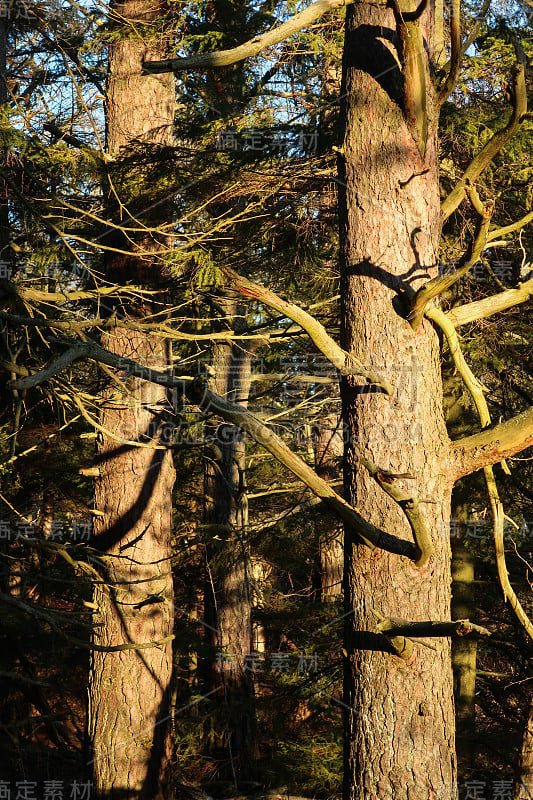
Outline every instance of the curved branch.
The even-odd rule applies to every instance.
[[[487,237],[487,241],[490,242],[507,234],[515,232],[519,230],[528,224],[533,221],[533,210],[515,222],[490,232]]]
[[[226,268],[224,272],[231,281],[233,287],[245,297],[256,300],[274,309],[302,327],[308,334],[316,346],[339,371],[343,375],[359,375],[364,377],[371,383],[380,387],[389,395],[393,394],[394,388],[389,382],[371,370],[366,369],[359,360],[342,349],[328,333],[322,324],[304,310],[294,304],[287,302],[265,287],[249,280]]]
[[[414,296],[408,318],[412,327],[416,331],[420,325],[429,302],[457,282],[478,261],[485,246],[488,229],[494,206],[493,202],[489,201],[484,205],[478,221],[475,234],[468,249],[459,262],[457,270],[449,274],[437,276],[422,286]]]
[[[457,440],[452,443],[451,458],[451,470],[455,480],[490,465],[500,462],[533,445],[533,407],[530,408],[507,421],[486,429],[474,435]]]
[[[495,314],[519,304],[527,301],[533,294],[533,278],[530,279],[514,289],[509,289],[492,296],[476,301],[458,306],[445,313],[445,317],[456,327],[481,319],[485,319]]]
[[[427,311],[426,316],[434,321],[441,329],[446,337],[450,351],[456,367],[467,387],[475,404],[480,420],[482,429],[490,426],[491,420],[489,410],[483,391],[483,387],[477,379],[465,360],[460,345],[458,336],[454,327],[441,310],[436,308],[432,308]],[[511,474],[505,460],[501,460],[502,468],[507,474]]]
[[[452,324],[441,310],[436,308],[427,309],[426,315],[429,319],[433,320],[441,329],[446,337],[450,351],[456,367],[468,389],[476,406],[482,427],[484,428],[489,426],[491,421],[487,403],[483,391],[483,386],[475,376],[465,360],[459,343],[459,339],[456,330]]]
[[[313,22],[327,12],[352,4],[355,0],[318,0],[277,27],[242,44],[232,49],[180,58],[157,61],[144,61],[143,69],[145,74],[151,74],[182,71],[187,70],[199,70],[203,71],[211,68],[228,66],[254,56],[305,28],[310,26]]]
[[[518,620],[528,635],[533,639],[533,624],[522,607],[510,583],[505,559],[504,538],[504,514],[503,507],[500,501],[492,467],[487,465],[484,470],[494,519],[494,540],[497,566],[500,583],[505,599],[510,605]]]
[[[396,485],[396,478],[412,478],[412,475],[392,475],[379,469],[372,461],[360,455],[360,460],[384,491],[401,507],[410,525],[416,546],[415,564],[419,569],[426,565],[433,551],[433,547],[423,514],[421,512],[419,499]]]
[[[443,223],[456,210],[464,198],[466,190],[466,180],[475,181],[496,155],[508,142],[515,134],[520,126],[527,111],[527,94],[525,82],[524,67],[520,64],[516,64],[513,69],[512,80],[513,109],[511,117],[506,126],[494,134],[489,141],[472,161],[465,171],[461,179],[444,201],[441,208],[441,219]]]
[[[358,511],[337,494],[328,482],[318,476],[316,472],[288,447],[285,442],[253,414],[241,406],[230,402],[206,389],[203,381],[196,379],[186,390],[187,398],[205,412],[214,412],[248,433],[255,441],[266,449],[304,483],[318,497],[325,501],[356,535],[363,543],[372,549],[378,547],[389,552],[400,554],[415,560],[416,550],[413,544],[381,531],[363,518]]]

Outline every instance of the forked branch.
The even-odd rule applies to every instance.
[[[260,284],[251,281],[239,275],[231,269],[224,269],[225,273],[230,280],[233,287],[239,291],[241,295],[249,299],[257,300],[284,315],[302,327],[310,337],[319,351],[337,368],[342,375],[358,375],[364,377],[371,383],[382,388],[388,395],[392,395],[394,388],[387,380],[366,367],[357,359],[342,349],[328,333],[322,324],[314,317],[293,303],[287,302],[270,290]]]
[[[494,206],[493,202],[489,202],[484,205],[483,210],[479,217],[475,234],[468,249],[459,262],[457,269],[449,274],[439,276],[429,281],[416,292],[408,318],[413,330],[417,330],[421,323],[429,302],[456,283],[459,279],[467,273],[474,264],[478,261],[485,246],[490,220]]]
[[[78,359],[87,358],[127,372],[128,374],[156,384],[179,389],[204,413],[215,413],[245,431],[303,482],[318,497],[325,501],[353,532],[358,539],[372,549],[376,547],[415,560],[418,556],[413,542],[405,541],[380,530],[368,522],[325,481],[284,443],[282,439],[250,412],[241,406],[230,402],[208,390],[202,381],[196,380],[190,382],[142,365],[128,358],[118,356],[91,342],[70,343],[69,350],[57,361],[30,377],[33,386],[59,372],[59,367],[66,368]],[[13,386],[20,381],[12,381]]]
[[[452,0],[450,13],[451,57],[448,72],[442,86],[438,92],[438,104],[442,105],[454,89],[458,80],[463,54],[461,42],[461,26],[460,21],[461,9],[460,0]]]
[[[410,492],[405,491],[398,483],[398,479],[404,478],[411,479],[412,475],[392,475],[384,470],[380,470],[373,462],[360,455],[360,460],[381,487],[400,507],[404,513],[410,525],[416,546],[415,566],[422,568],[427,564],[433,550],[433,546],[420,505],[420,501]]]

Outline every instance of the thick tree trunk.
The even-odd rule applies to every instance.
[[[93,653],[89,689],[89,728],[94,760],[94,785],[97,796],[116,798],[165,798],[169,756],[167,738],[172,660],[173,601],[171,567],[171,496],[174,474],[171,452],[164,447],[158,404],[166,396],[160,387],[135,379],[122,407],[116,403],[102,412],[101,424],[113,434],[102,437],[98,450],[99,477],[95,489],[95,507],[105,515],[96,517],[94,544],[107,554],[105,583],[96,587],[94,600],[98,607],[94,617],[96,644],[107,647],[127,643],[163,642],[148,649]],[[139,335],[137,341],[129,334],[109,337],[105,344],[108,349],[146,364],[160,367],[166,354],[160,342]],[[144,447],[122,444],[123,440],[142,442]]]
[[[172,664],[173,596],[171,568],[172,493],[174,470],[171,451],[165,447],[165,428],[161,413],[167,397],[163,388],[135,378],[124,380],[122,393],[112,383],[99,419],[106,432],[100,434],[97,459],[100,474],[95,483],[95,508],[104,514],[96,517],[94,545],[107,555],[105,581],[95,589],[94,641],[101,646],[159,643],[142,649],[126,649],[113,652],[93,652],[89,688],[89,732],[92,748],[94,789],[98,797],[143,800],[162,800],[171,796],[168,780],[170,753],[168,732]],[[147,46],[141,37],[165,10],[159,3],[147,5],[145,1],[114,4],[110,17],[127,19],[127,34],[110,47],[108,87],[106,110],[108,153],[114,157],[110,198],[118,191],[121,199],[146,194],[139,165],[135,175],[137,192],[131,192],[132,169],[126,161],[135,148],[171,145],[174,108],[174,81],[173,76],[147,77],[140,74],[143,58],[164,55],[162,43]],[[116,234],[105,241],[133,251],[131,256],[110,255],[105,268],[109,280],[143,282],[157,286],[161,274],[155,256],[162,243],[144,236],[134,245]],[[121,329],[104,335],[102,345],[117,354],[163,370],[168,362],[167,344],[159,338]],[[163,307],[159,305],[121,308],[120,312],[134,317]],[[148,219],[156,223],[158,213],[167,222],[168,205],[161,202]],[[138,247],[154,252],[154,259],[132,254]],[[142,207],[134,210],[145,222],[147,218]]]
[[[372,459],[380,468],[414,476],[403,485],[424,501],[422,509],[435,548],[429,564],[421,570],[406,558],[361,546],[346,532],[345,553],[345,599],[347,616],[345,686],[345,800],[433,800],[450,796],[455,774],[453,689],[449,639],[431,639],[431,649],[417,646],[411,665],[387,651],[387,640],[373,633],[378,615],[415,620],[450,620],[450,549],[448,533],[451,487],[447,474],[449,442],[444,424],[438,336],[426,321],[415,334],[409,325],[402,287],[417,288],[436,272],[439,225],[439,204],[434,103],[430,88],[427,94],[430,126],[424,160],[402,115],[402,82],[397,59],[397,35],[392,11],[362,3],[348,10],[343,74],[344,118],[343,154],[339,158],[344,189],[340,192],[341,254],[344,347],[399,388],[389,400],[383,393],[362,392],[357,380],[348,378],[343,381],[343,407],[348,433],[345,458],[347,496],[373,525],[409,540],[413,534],[397,504],[386,495],[358,461],[359,454]],[[423,17],[426,40],[431,22],[431,9]]]

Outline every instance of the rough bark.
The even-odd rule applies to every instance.
[[[175,475],[171,452],[165,446],[165,428],[161,413],[166,399],[164,387],[119,372],[125,387],[120,394],[112,384],[103,402],[100,423],[108,433],[99,435],[96,462],[100,473],[95,483],[95,508],[104,514],[96,516],[94,546],[107,555],[105,580],[95,588],[94,642],[102,646],[163,641],[161,645],[147,649],[92,653],[89,693],[89,732],[92,748],[93,784],[97,797],[143,800],[168,798],[170,680],[172,664],[173,595],[171,569],[171,493]],[[117,171],[110,176],[114,189],[108,184],[110,214],[115,190],[127,196],[132,173],[126,161],[136,147],[171,144],[174,107],[173,79],[141,76],[143,58],[164,56],[163,43],[147,44],[131,31],[138,23],[143,31],[163,12],[163,5],[138,1],[112,5],[110,15],[126,18],[128,34],[110,46],[106,112],[108,153],[114,157]],[[139,238],[134,245],[109,237],[109,241],[132,251],[132,256],[109,256],[105,269],[110,280],[158,284],[160,271],[155,256],[162,243]],[[117,329],[104,335],[102,345],[120,357],[129,357],[163,370],[168,362],[167,344],[159,337],[135,330]],[[156,309],[145,303],[142,307],[121,308],[121,313],[133,318]],[[154,251],[154,259],[135,257],[135,248]],[[164,204],[155,213],[166,214]],[[123,444],[123,439],[143,446]]]
[[[423,161],[402,112],[403,92],[397,58],[398,42],[392,11],[361,3],[348,11],[344,59],[344,136],[339,174],[346,187],[340,192],[343,347],[399,388],[389,401],[383,393],[363,391],[359,381],[345,377],[342,388],[345,423],[349,435],[345,453],[346,496],[375,525],[406,539],[411,534],[402,513],[358,461],[361,454],[385,470],[414,476],[404,484],[425,501],[422,508],[435,551],[423,571],[397,555],[362,547],[350,531],[345,533],[345,593],[346,617],[345,705],[345,800],[431,800],[449,796],[455,772],[453,689],[449,639],[431,640],[435,650],[417,646],[410,666],[393,656],[383,637],[373,634],[377,614],[413,620],[450,619],[450,548],[448,534],[451,488],[447,473],[448,439],[444,425],[438,336],[426,320],[415,334],[409,326],[402,288],[416,289],[436,273],[439,226],[439,209],[434,98],[427,80],[428,137]],[[422,19],[425,42],[431,47],[432,8]]]

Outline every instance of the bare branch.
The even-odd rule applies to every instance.
[[[393,394],[394,389],[388,381],[365,367],[353,356],[343,350],[327,332],[323,325],[301,308],[284,300],[265,287],[240,276],[232,270],[224,269],[225,273],[230,279],[234,288],[247,298],[257,300],[284,315],[302,327],[308,334],[316,346],[339,371],[343,375],[359,375],[364,377],[371,383],[380,387],[389,395]]]
[[[338,379],[332,376],[308,375],[287,372],[289,373],[256,373],[251,376],[251,382],[283,382],[328,385],[338,385]]]
[[[505,226],[490,232],[487,237],[487,241],[490,242],[503,236],[509,233],[516,232],[528,224],[533,221],[533,210],[515,222],[507,226]]]
[[[530,408],[507,421],[486,429],[474,435],[457,440],[452,445],[451,464],[454,481],[485,467],[500,462],[533,445],[533,407]]]
[[[488,427],[491,422],[490,414],[481,383],[477,379],[464,358],[460,345],[458,336],[454,327],[441,310],[436,308],[427,309],[426,316],[434,321],[441,329],[446,337],[450,351],[456,367],[467,387],[471,395],[477,410],[482,428]],[[511,474],[504,460],[502,460],[502,467],[507,474]]]
[[[477,37],[479,35],[483,21],[489,11],[491,4],[491,0],[484,0],[482,7],[476,16],[476,21],[472,27],[469,34],[462,45],[462,51],[461,55],[463,56]]]
[[[454,621],[427,621],[415,622],[392,619],[384,619],[378,623],[377,629],[391,636],[400,636],[428,638],[436,638],[452,636],[463,636],[471,634],[476,634],[480,636],[491,636],[491,631],[484,627],[471,622],[467,619]]]
[[[232,49],[209,53],[205,53],[189,57],[155,61],[146,61],[143,66],[145,74],[151,74],[192,70],[204,71],[212,68],[228,66],[254,56],[309,26],[317,19],[328,12],[352,4],[355,0],[318,0],[311,5],[274,29],[255,37],[247,42]]]
[[[381,487],[402,509],[410,525],[416,546],[415,566],[421,568],[426,565],[433,551],[433,547],[423,514],[421,512],[419,500],[410,493],[402,489],[397,483],[397,478],[413,478],[409,475],[397,476],[381,470],[371,461],[360,455],[360,460]]]
[[[530,279],[514,289],[509,289],[487,298],[458,306],[445,313],[445,317],[456,327],[481,319],[487,318],[495,314],[526,301],[533,296],[533,278]]]
[[[491,4],[491,0],[484,0],[483,6],[477,14],[475,23],[471,28],[470,32],[465,40],[462,42],[460,47],[459,62],[461,62],[464,56],[471,45],[478,36],[484,19],[486,16]],[[448,76],[452,67],[452,58],[444,65],[443,70],[444,76]],[[445,102],[446,98],[445,99],[441,102]]]
[[[446,622],[437,622],[431,621],[415,622],[385,617],[372,608],[372,612],[379,620],[375,630],[386,636],[396,655],[410,665],[415,658],[414,643],[418,643],[428,647],[432,647],[425,642],[423,638],[438,638],[452,636],[461,636],[473,633],[480,635],[491,635],[490,631],[467,620],[462,620]]]
[[[527,94],[525,82],[524,67],[520,64],[516,64],[513,69],[512,80],[513,109],[511,117],[506,126],[494,134],[489,141],[472,161],[465,171],[462,178],[443,202],[441,208],[441,218],[443,222],[455,211],[464,198],[466,191],[466,180],[475,181],[496,155],[514,136],[521,124],[527,111]]]
[[[493,202],[488,202],[483,207],[483,211],[479,218],[475,234],[468,249],[459,262],[457,270],[447,275],[438,276],[424,284],[416,293],[412,301],[412,306],[408,318],[413,330],[417,330],[422,320],[429,302],[456,283],[478,261],[485,246],[490,219],[494,206]]]
[[[358,537],[365,544],[372,549],[378,547],[384,550],[406,556],[414,560],[416,556],[416,547],[410,542],[401,540],[376,528],[364,519],[355,508],[351,506],[324,480],[289,448],[279,437],[253,414],[237,404],[231,403],[206,389],[201,381],[196,381],[187,388],[187,397],[204,411],[213,411],[251,435],[253,439],[267,450],[313,491],[316,496],[324,500]]]
[[[522,607],[510,583],[505,559],[504,538],[504,514],[503,507],[500,501],[492,467],[487,465],[484,471],[492,509],[494,522],[494,540],[497,566],[500,583],[505,599],[510,605],[518,620],[528,635],[533,639],[533,624]]]

